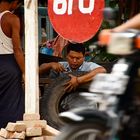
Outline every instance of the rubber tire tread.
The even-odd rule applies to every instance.
[[[51,84],[47,85],[44,88],[44,93],[40,100],[40,111],[41,119],[47,120],[47,123],[51,126],[57,129],[58,129],[64,125],[64,122],[58,117],[59,113],[58,106],[64,95],[65,96],[75,94],[79,89],[78,87],[75,92],[72,92],[66,95],[66,93],[64,91],[64,83],[68,82],[70,79],[69,75],[67,74],[65,74],[61,77],[59,77],[53,80],[52,80]],[[74,75],[76,76],[80,76],[83,75],[88,72],[72,72],[74,73],[69,73]],[[86,85],[81,87],[88,88],[88,86],[89,85],[85,84]]]

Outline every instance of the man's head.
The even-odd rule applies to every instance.
[[[0,0],[0,2],[9,2],[7,3],[17,2],[18,4],[21,3],[23,4],[24,2],[24,0]]]
[[[10,4],[10,11],[12,11],[18,8],[19,6],[20,5],[24,3],[24,0],[0,0],[0,2],[5,2]]]
[[[79,43],[75,44],[70,43],[67,47],[67,60],[69,64],[69,65],[71,68],[71,69],[75,70],[79,68],[83,63],[84,62],[85,48],[83,45],[84,44]]]

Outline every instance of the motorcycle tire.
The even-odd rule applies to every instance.
[[[75,122],[75,124],[71,124],[67,125],[62,129],[61,133],[57,136],[56,136],[55,140],[107,140],[108,138],[107,133],[109,129],[105,126],[105,124],[98,120],[94,119],[94,121],[90,122],[85,122],[87,121],[79,123]]]

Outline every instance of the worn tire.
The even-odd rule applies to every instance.
[[[48,85],[44,88],[44,93],[40,100],[40,111],[41,119],[45,119],[49,125],[57,129],[58,129],[65,124],[64,123],[59,117],[59,113],[82,105],[84,104],[86,105],[85,99],[77,94],[82,90],[87,90],[88,88],[88,84],[83,85],[82,88],[80,85],[75,91],[68,93],[64,92],[64,87],[65,89],[64,83],[68,82],[70,79],[70,77],[66,73],[63,77],[59,77],[52,81],[52,83]],[[72,73],[72,74],[77,76],[78,75],[82,75],[86,73],[84,72],[80,72],[76,73]]]

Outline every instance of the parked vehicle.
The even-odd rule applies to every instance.
[[[90,99],[89,103],[90,102],[98,102],[98,109],[93,108],[88,106],[89,107],[80,107],[64,112],[60,113],[60,118],[67,123],[63,129],[61,134],[55,140],[129,140],[127,139],[134,140],[140,140],[140,120],[139,122],[140,114],[140,87],[139,89],[140,81],[140,75],[139,71],[140,65],[140,31],[130,30],[132,31],[128,31],[120,33],[112,33],[112,34],[108,48],[108,52],[120,56],[120,58],[117,62],[113,67],[111,73],[102,74],[98,74],[90,85],[88,92],[81,93],[83,97]]]

